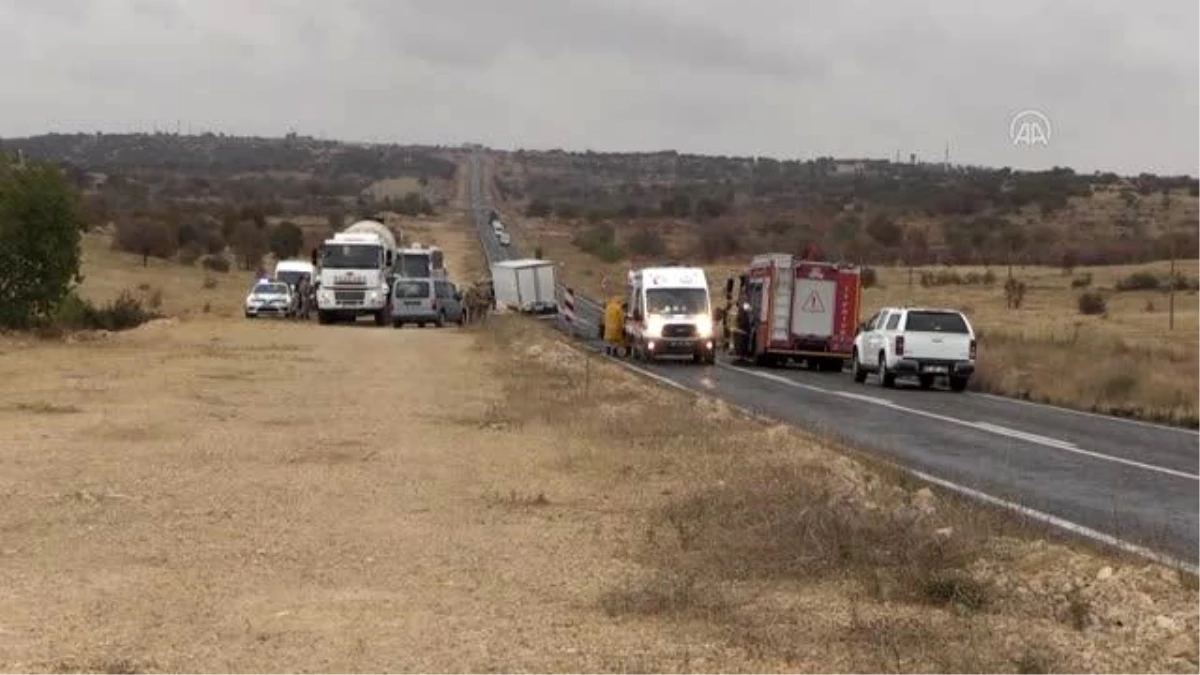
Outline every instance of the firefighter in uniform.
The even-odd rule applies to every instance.
[[[621,299],[614,297],[606,304],[603,322],[604,326],[604,349],[606,354],[616,356],[622,353],[624,345],[624,313],[622,306]]]

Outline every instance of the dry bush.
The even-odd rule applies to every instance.
[[[1195,428],[1200,424],[1194,393],[1194,380],[1179,377],[1179,371],[1194,368],[1194,355],[1185,348],[1148,347],[1127,341],[1100,337],[1080,325],[1068,334],[1023,335],[988,333],[985,339],[980,339],[978,369],[971,383],[972,389],[1043,403],[1071,406],[1082,410]],[[1046,372],[1056,373],[1054,377],[1045,377]]]
[[[1080,314],[1091,316],[1092,315],[1104,315],[1107,311],[1107,302],[1103,295],[1097,292],[1086,292],[1078,295],[1078,309]]]

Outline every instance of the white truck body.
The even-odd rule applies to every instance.
[[[708,280],[704,270],[697,267],[670,266],[646,268],[629,272],[628,278],[628,313],[625,320],[625,332],[635,354],[647,360],[661,355],[690,356],[699,361],[711,363],[715,358],[712,311]]]
[[[523,312],[533,312],[537,313],[553,311],[557,308],[555,293],[556,281],[554,262],[535,259],[521,259],[493,263],[491,267],[495,305],[498,310],[511,309]]]
[[[340,319],[353,320],[362,315],[373,315],[380,326],[387,321],[390,300],[389,280],[395,261],[397,246],[395,235],[384,225],[376,221],[361,220],[322,243],[317,300],[319,318],[323,324]]]

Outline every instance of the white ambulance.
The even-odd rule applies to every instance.
[[[715,360],[712,310],[707,277],[703,269],[695,267],[673,266],[660,266],[631,271],[628,276],[628,304],[625,322],[625,335],[635,358],[651,361],[661,357],[690,357],[697,363],[713,364]]]

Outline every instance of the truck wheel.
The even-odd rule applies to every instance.
[[[958,393],[965,391],[966,390],[969,379],[968,377],[957,377],[951,376],[949,379],[949,384],[951,391]]]
[[[868,372],[864,369],[863,369],[859,360],[857,350],[852,353],[851,370],[854,382],[861,384],[865,382]]]
[[[888,371],[886,364],[886,357],[882,352],[879,357],[879,369],[878,371],[881,385],[885,388],[894,388],[896,376]]]
[[[934,376],[932,375],[923,374],[918,377],[919,384],[922,389],[929,389],[933,387],[934,381]]]
[[[381,310],[374,313],[374,322],[376,326],[385,326],[387,322],[387,315],[385,310]]]
[[[325,325],[329,324],[333,322],[332,317],[330,313],[326,311],[318,311],[318,323],[321,325]]]
[[[403,322],[399,320],[393,320],[392,325],[394,329],[398,329],[402,328],[403,324]]]

